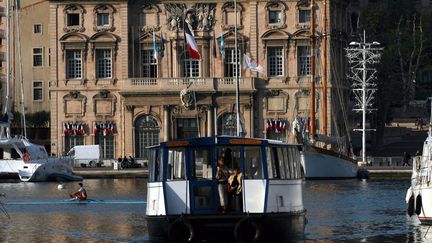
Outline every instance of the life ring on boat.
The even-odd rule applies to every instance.
[[[414,195],[411,195],[411,196],[408,201],[408,205],[407,212],[410,217],[414,214]]]
[[[420,215],[420,214],[422,210],[422,198],[420,194],[416,197],[415,209],[415,213],[418,215]]]
[[[24,162],[26,163],[30,161],[31,159],[31,155],[27,152],[25,152],[22,157]]]
[[[170,240],[175,241],[185,241],[189,242],[194,240],[195,235],[195,230],[192,224],[189,220],[182,218],[184,219],[178,219],[173,222],[169,224],[168,231],[168,236]]]
[[[234,236],[236,240],[243,241],[259,241],[262,235],[262,226],[261,224],[258,220],[250,218],[241,218],[236,224],[234,230]]]

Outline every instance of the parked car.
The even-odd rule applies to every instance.
[[[68,155],[72,157],[74,161],[74,167],[100,167],[104,164],[101,160],[100,153],[100,149],[99,145],[78,145],[74,147],[68,152]]]

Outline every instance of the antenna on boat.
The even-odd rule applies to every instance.
[[[379,47],[380,43],[375,41],[371,43],[366,42],[366,32],[364,31],[363,41],[359,42],[350,42],[348,48],[346,48],[348,63],[352,66],[349,68],[350,72],[349,79],[353,80],[352,87],[356,103],[353,110],[357,112],[362,112],[362,129],[354,129],[354,131],[362,131],[362,162],[366,164],[366,131],[374,131],[377,129],[366,129],[366,113],[375,109],[370,108],[372,107],[377,84],[373,81],[377,78],[377,73],[376,69],[370,66],[380,62],[381,55],[383,48]]]
[[[239,69],[239,62],[240,56],[238,52],[237,39],[237,0],[234,0],[234,5],[235,23],[234,27],[235,49],[235,55],[236,59],[235,64],[235,70],[234,75],[235,73],[236,93],[236,134],[239,138],[240,136],[241,131],[240,114],[240,100],[239,83],[239,79],[238,75]]]

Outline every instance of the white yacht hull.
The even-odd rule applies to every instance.
[[[18,178],[18,173],[19,169],[23,168],[24,163],[22,160],[6,159],[2,159],[4,160],[0,160],[0,179]]]
[[[358,167],[356,163],[348,158],[342,157],[338,157],[336,153],[332,155],[330,151],[326,153],[318,150],[308,149],[304,152],[304,161],[303,167],[306,179],[337,179],[352,178],[356,178],[358,174]]]
[[[21,181],[28,182],[36,182],[56,180],[82,180],[82,177],[74,175],[73,176],[71,164],[73,162],[68,158],[48,158],[48,160],[40,161],[31,161],[23,166],[23,169],[20,169],[18,174]]]

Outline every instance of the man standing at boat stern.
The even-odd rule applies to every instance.
[[[220,210],[224,213],[226,212],[227,204],[227,192],[228,172],[226,168],[225,169],[224,161],[223,157],[219,157],[217,163],[216,182],[218,186],[218,191],[220,206]]]

